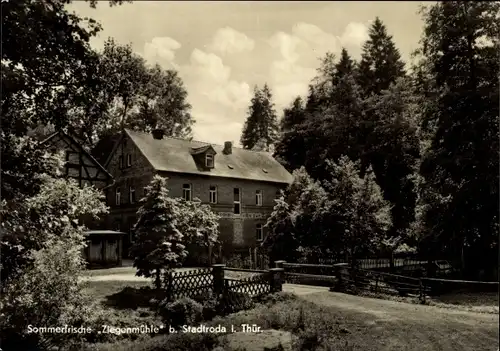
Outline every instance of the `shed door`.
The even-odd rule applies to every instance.
[[[95,240],[95,239],[91,241],[90,248],[90,262],[98,262],[102,261],[102,241],[100,240]]]
[[[114,261],[118,261],[118,240],[114,239],[109,239],[107,242],[108,247],[107,245],[106,253],[107,257],[106,256],[106,261],[110,262]]]

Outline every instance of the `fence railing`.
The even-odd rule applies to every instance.
[[[318,264],[288,263],[285,261],[276,261],[275,264],[277,268],[283,268],[284,281],[285,283],[298,284],[322,286],[331,286],[336,279],[334,265]]]
[[[212,295],[216,297],[223,296],[233,297],[242,294],[254,299],[259,298],[266,294],[282,291],[283,277],[283,268],[274,268],[267,270],[252,270],[244,269],[226,268],[224,264],[216,264],[209,268],[195,269],[182,272],[171,272],[165,275],[164,282],[164,288],[169,301],[173,301],[180,298],[185,297],[193,298],[203,296]],[[225,278],[225,270],[230,271],[252,272],[253,276],[239,279]]]

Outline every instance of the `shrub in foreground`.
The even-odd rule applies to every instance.
[[[203,320],[203,306],[197,302],[189,298],[182,298],[172,303],[165,299],[159,305],[159,312],[165,323],[175,328],[178,328],[184,325],[195,325]]]

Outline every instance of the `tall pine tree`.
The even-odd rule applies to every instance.
[[[251,104],[248,111],[248,116],[243,129],[240,141],[242,145],[245,149],[252,149],[258,144],[263,143],[268,151],[278,138],[278,132],[279,128],[277,119],[277,115],[272,100],[272,94],[267,82],[262,89],[255,87],[254,92],[254,96],[251,101]]]
[[[395,83],[397,79],[405,76],[404,63],[391,35],[388,34],[386,27],[378,17],[377,17],[369,30],[369,38],[363,46],[362,57],[359,65],[358,74],[359,85],[364,89],[365,98],[373,94],[378,94],[383,90],[388,89],[391,83]]]
[[[438,3],[422,10],[425,25],[420,53],[421,63],[420,76],[422,93],[430,102],[431,108],[424,110],[423,122],[431,134],[430,144],[421,166],[421,173],[425,181],[423,190],[424,226],[429,237],[436,245],[436,249],[450,251],[458,258],[462,258],[463,267],[475,273],[482,269],[490,269],[498,265],[499,161],[499,66],[498,53],[500,49],[500,4],[496,2],[447,1]]]

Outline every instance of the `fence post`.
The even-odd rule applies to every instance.
[[[174,294],[173,293],[173,271],[168,271],[167,273],[166,271],[167,279],[167,290],[166,288],[167,294],[167,301],[171,302],[173,299]]]
[[[271,293],[280,292],[282,291],[283,280],[284,270],[283,268],[271,268],[269,271],[270,279]]]
[[[214,294],[217,298],[218,297],[222,294],[223,294],[224,288],[224,270],[225,264],[215,264],[213,265],[212,265],[213,287]]]
[[[392,252],[391,250],[390,263],[390,269],[391,273],[394,273],[395,269],[394,254],[393,250]]]
[[[343,280],[343,274],[349,271],[347,270],[348,264],[346,263],[337,263],[339,264],[334,264],[335,269],[335,273],[337,278],[336,286],[332,286],[329,291],[343,291],[344,289],[345,282]]]
[[[422,278],[419,278],[419,289],[420,295],[419,297],[420,303],[424,304],[426,300],[426,297],[425,286]]]

